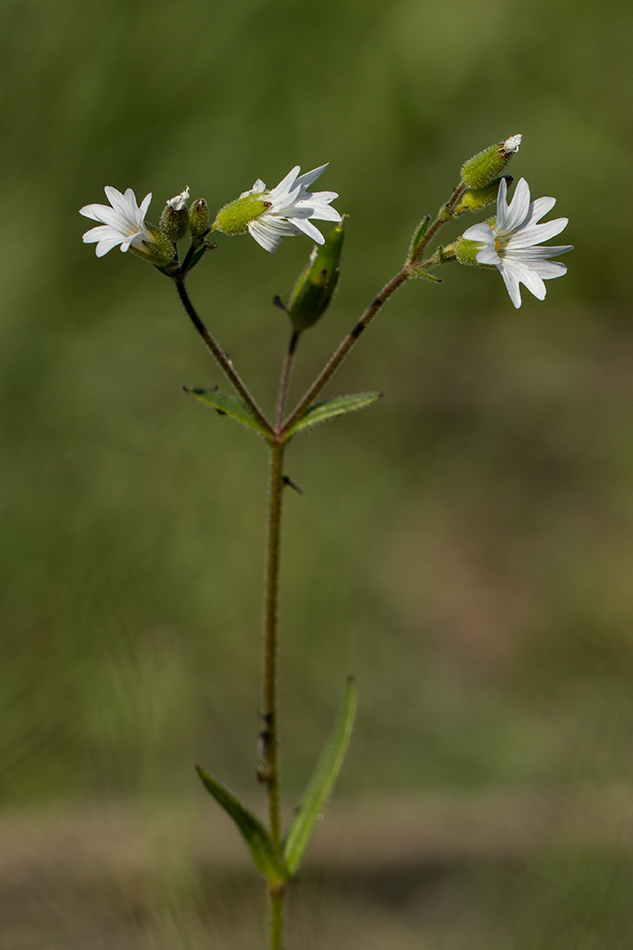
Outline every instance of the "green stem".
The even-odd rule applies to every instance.
[[[284,436],[309,407],[355,344],[362,333],[387,301],[399,287],[403,285],[410,276],[408,263],[385,286],[373,301],[347,336],[341,343],[315,381],[294,410],[279,433]]]
[[[449,221],[453,216],[453,210],[457,202],[463,193],[467,190],[467,187],[462,181],[453,191],[449,199],[440,209],[434,221],[425,234],[423,240],[420,244],[414,257],[410,263],[415,264],[420,258],[431,241],[443,225]]]
[[[266,580],[264,627],[263,712],[264,728],[262,733],[263,745],[263,763],[260,769],[260,778],[267,786],[270,833],[273,846],[277,851],[281,851],[280,791],[279,782],[279,747],[277,685],[277,632],[281,521],[283,489],[283,466],[285,445],[279,441],[271,444],[271,466],[269,500],[268,549]],[[283,916],[283,887],[269,891],[270,933],[270,950],[281,950],[281,940]]]
[[[279,782],[278,730],[277,723],[277,629],[281,523],[283,484],[283,462],[285,445],[278,443],[271,445],[271,468],[269,498],[268,549],[266,580],[264,629],[264,671],[263,696],[264,706],[263,715],[265,726],[263,735],[264,741],[264,768],[262,776],[268,791],[270,829],[273,845],[279,849],[281,840]]]
[[[194,326],[200,335],[203,341],[218,363],[238,393],[254,415],[270,435],[274,432],[273,428],[234,368],[231,360],[218,344],[197,313],[192,303],[182,278],[173,277],[181,301]]]
[[[270,930],[269,933],[270,939],[269,946],[270,950],[282,950],[283,916],[283,903],[284,893],[270,892],[269,899]]]
[[[300,336],[299,332],[293,329],[291,335],[284,365],[280,382],[277,404],[275,427],[278,432],[281,429],[282,421],[292,370],[297,344]]]
[[[460,183],[454,190],[447,202],[442,206],[435,220],[428,230],[413,260],[407,261],[403,267],[384,287],[366,310],[348,335],[342,342],[281,429],[279,434],[284,437],[296,422],[309,407],[355,344],[362,333],[387,301],[410,277],[413,266],[441,227],[452,217],[455,204],[466,189],[464,184]],[[437,261],[424,261],[425,267],[436,266]]]

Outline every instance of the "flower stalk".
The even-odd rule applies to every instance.
[[[233,366],[232,360],[221,348],[199,316],[192,303],[182,277],[177,276],[173,278],[182,304],[190,319],[205,344],[238,393],[247,405],[262,427],[272,434],[273,428]]]

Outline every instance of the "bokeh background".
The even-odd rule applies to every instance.
[[[391,302],[329,387],[331,393],[383,390],[381,403],[299,439],[289,452],[289,473],[304,491],[286,496],[282,593],[283,782],[289,808],[297,799],[335,716],[348,672],[357,676],[361,707],[348,761],[290,904],[288,948],[459,950],[623,950],[633,943],[633,348],[631,267],[633,8],[623,0],[444,0],[274,0],[46,0],[4,0],[0,8],[1,145],[2,657],[0,664],[0,947],[38,948],[261,948],[263,897],[237,835],[196,783],[192,765],[201,763],[259,809],[264,802],[253,776],[259,702],[259,635],[267,470],[264,444],[183,395],[179,387],[222,382],[164,278],[138,260],[114,251],[101,261],[81,241],[80,205],[103,200],[104,184],[154,193],[153,213],[187,185],[216,209],[261,178],[271,187],[294,165],[331,164],[318,185],[341,193],[336,206],[349,214],[343,276],[335,305],[301,347],[293,392],[299,394],[378,288],[397,270],[417,220],[446,200],[464,159],[491,143],[522,131],[523,145],[510,170],[570,217],[567,278],[550,282],[543,304],[528,295],[515,312],[496,272],[447,267],[443,287],[412,282]],[[191,296],[266,408],[271,409],[288,328],[271,297],[288,292],[311,247],[306,239],[287,240],[273,258],[247,238],[225,238],[190,279]]]

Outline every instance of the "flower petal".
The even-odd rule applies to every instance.
[[[519,282],[514,273],[514,272],[502,265],[499,265],[499,270],[503,279],[512,302],[517,310],[521,305],[521,296]]]
[[[297,228],[310,237],[319,244],[323,244],[325,240],[321,232],[309,220],[300,218],[294,218]]]
[[[465,239],[483,243],[487,245],[494,246],[494,233],[492,228],[487,223],[479,223],[469,227],[462,235]]]
[[[542,224],[532,224],[526,227],[522,227],[509,237],[506,247],[510,248],[526,248],[534,246],[548,240],[561,232],[568,225],[568,218],[559,218]]]
[[[530,191],[526,180],[522,178],[518,183],[515,189],[513,197],[502,225],[497,219],[496,229],[498,233],[507,234],[515,230],[521,226],[529,215],[530,203]],[[501,194],[501,184],[499,191]]]

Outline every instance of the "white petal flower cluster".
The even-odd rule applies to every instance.
[[[305,234],[320,244],[324,243],[323,235],[308,219],[316,219],[337,222],[341,221],[341,216],[338,211],[330,206],[330,202],[338,197],[338,193],[326,191],[310,194],[307,189],[322,173],[327,168],[327,163],[299,177],[300,166],[295,166],[276,187],[268,192],[262,180],[255,181],[252,189],[241,196],[254,195],[260,196],[268,206],[262,214],[248,223],[248,230],[256,241],[269,252],[274,253],[284,237]]]
[[[113,187],[107,185],[104,190],[111,206],[100,204],[90,204],[81,208],[79,213],[93,220],[101,222],[100,226],[91,229],[83,234],[84,243],[97,243],[96,252],[97,257],[102,257],[117,245],[121,245],[121,251],[127,251],[131,245],[143,249],[144,242],[152,243],[156,240],[144,222],[152,196],[149,192],[138,207],[134,191],[130,188],[123,194]]]
[[[546,296],[545,280],[563,276],[567,270],[566,265],[549,259],[572,250],[574,246],[539,246],[541,242],[546,241],[558,234],[567,226],[568,218],[560,218],[541,224],[536,223],[555,206],[556,199],[552,197],[543,197],[531,202],[529,186],[523,177],[517,184],[514,195],[508,206],[507,199],[507,184],[505,179],[501,179],[497,200],[497,214],[494,226],[484,223],[476,224],[465,231],[462,238],[482,245],[476,256],[477,263],[496,266],[500,271],[513,304],[518,309],[521,305],[520,286],[522,282],[534,296],[541,300]]]

